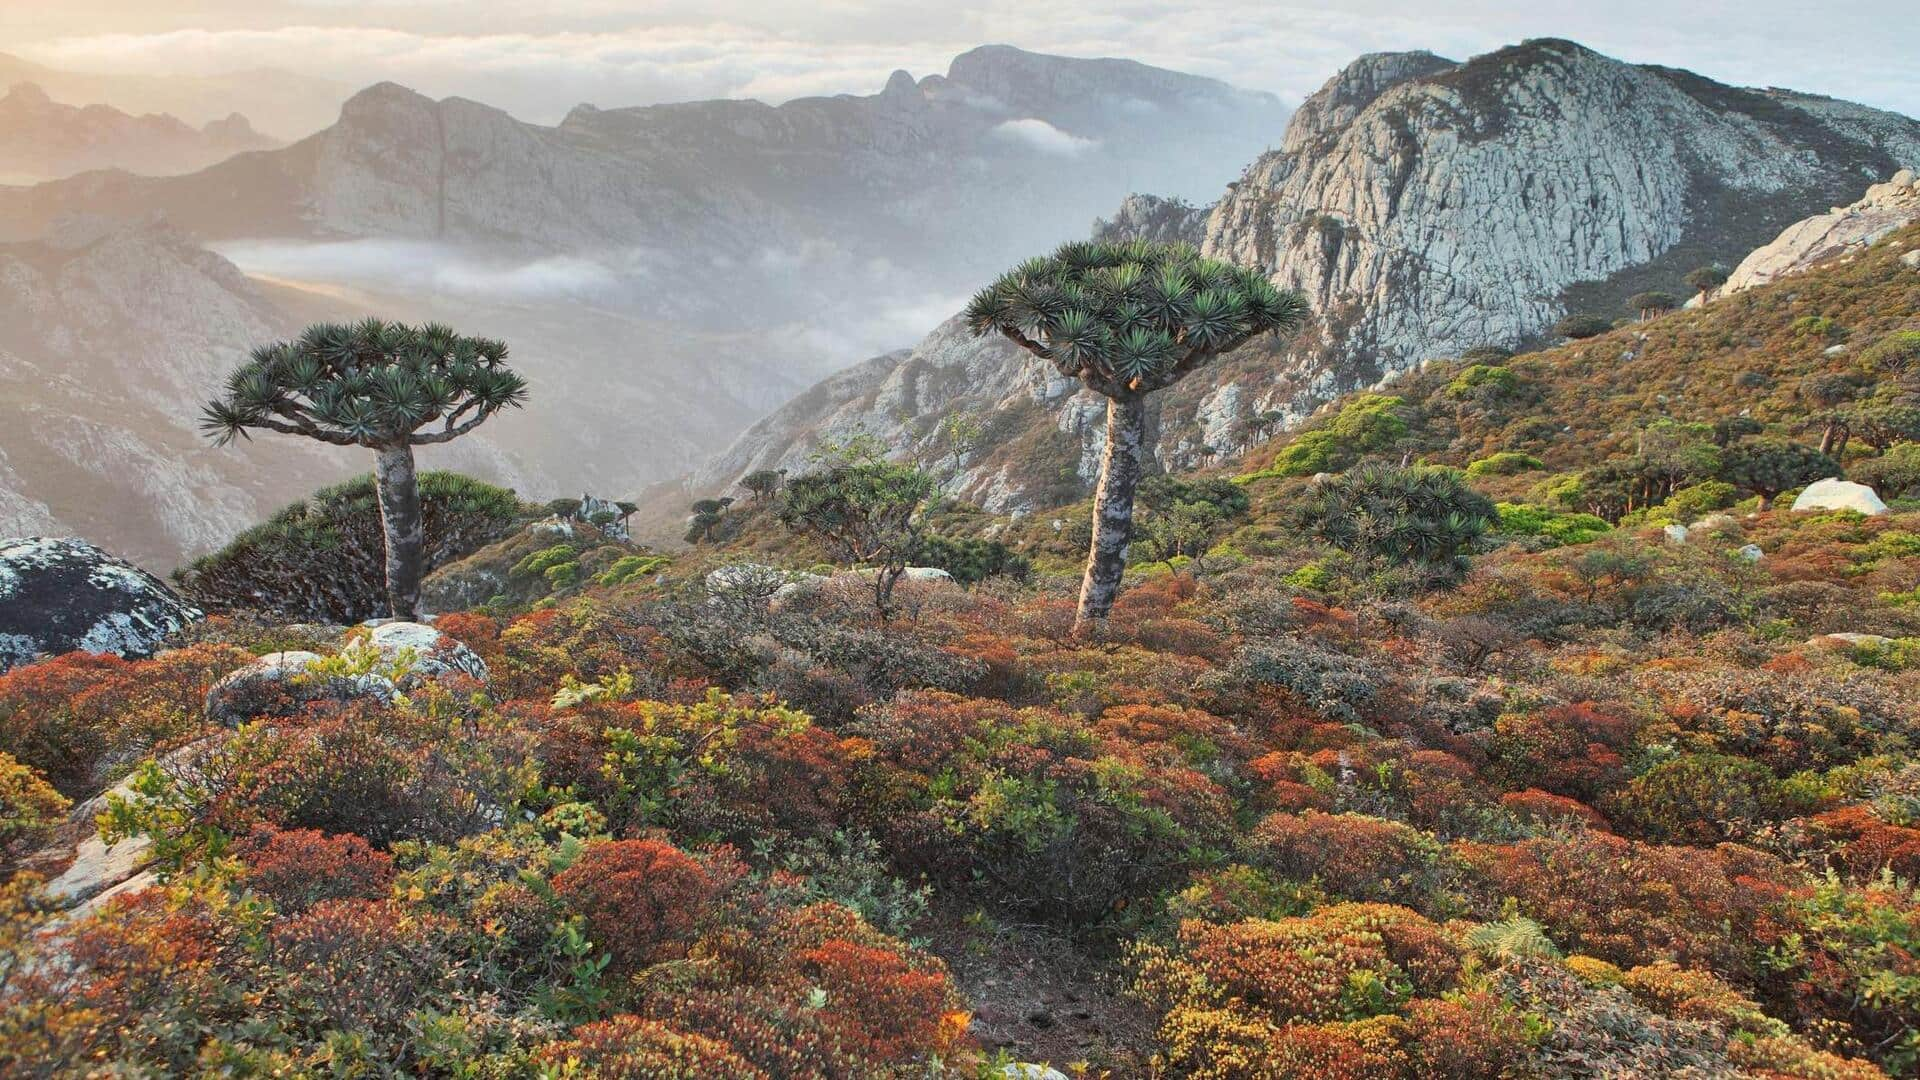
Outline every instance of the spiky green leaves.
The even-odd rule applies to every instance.
[[[974,334],[1000,332],[1101,392],[1113,396],[1147,392],[1171,384],[1201,364],[1263,332],[1292,332],[1306,320],[1305,302],[1298,294],[1281,290],[1257,272],[1201,257],[1191,246],[1136,241],[1124,243],[1073,242],[1062,246],[1050,257],[1027,260],[973,297],[964,315]]]
[[[224,396],[206,406],[201,426],[222,445],[256,427],[299,434],[338,444],[382,445],[446,441],[466,432],[497,410],[523,403],[527,389],[526,381],[505,366],[506,345],[490,339],[463,337],[445,325],[410,326],[371,319],[354,324],[317,324],[292,341],[258,347],[228,378]],[[438,430],[421,430],[439,420]]]

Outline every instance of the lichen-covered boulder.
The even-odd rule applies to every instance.
[[[36,537],[0,540],[0,672],[42,656],[77,651],[108,653],[131,658],[150,656],[169,635],[202,618],[203,613],[180,598],[159,579],[78,539]]]
[[[1808,485],[1795,500],[1792,511],[1841,510],[1852,510],[1867,516],[1885,515],[1889,509],[1873,489],[1867,485],[1828,477]]]
[[[411,664],[398,680],[398,689],[409,691],[428,682],[457,677],[467,677],[484,684],[491,676],[485,662],[466,645],[427,624],[401,621],[384,623],[374,628],[368,643],[379,652],[388,665],[410,655]]]
[[[362,699],[387,704],[393,702],[397,689],[392,681],[379,674],[342,675],[315,673],[312,666],[323,659],[319,654],[303,651],[289,651],[268,654],[218,680],[209,690],[205,702],[205,713],[210,720],[234,726],[264,716],[288,716],[319,702],[341,703]]]

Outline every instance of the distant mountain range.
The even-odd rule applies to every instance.
[[[353,95],[331,127],[283,148],[243,154],[187,176],[156,177],[102,171],[0,193],[0,269],[30,286],[9,297],[3,361],[21,374],[0,402],[0,486],[35,529],[74,531],[164,569],[358,462],[322,456],[247,473],[247,463],[276,461],[261,443],[209,458],[192,433],[195,406],[244,348],[317,316],[435,318],[506,338],[535,389],[531,411],[494,420],[458,463],[536,494],[622,494],[697,466],[752,421],[861,352],[918,335],[985,275],[1033,249],[1075,236],[1130,189],[1213,191],[1278,134],[1288,113],[1273,97],[1127,61],[1069,59],[988,46],[957,57],[945,75],[895,74],[880,93],[786,102],[719,101],[620,109],[578,108],[558,126],[531,125],[475,101],[430,99],[390,83]],[[64,443],[66,429],[112,426],[118,414],[129,450],[91,458]],[[128,513],[141,498],[173,504],[164,521]],[[59,375],[97,372],[70,394]],[[155,345],[155,326],[181,328]]]
[[[282,143],[255,131],[245,116],[235,113],[197,128],[168,114],[133,115],[106,105],[77,106],[56,102],[36,83],[18,83],[0,98],[0,183],[22,184],[61,178],[89,170],[116,169],[147,175],[169,175],[193,172],[243,152],[276,148]]]
[[[150,113],[170,114],[195,127],[222,120],[239,111],[270,136],[281,139],[304,136],[331,124],[352,86],[270,67],[215,75],[143,75],[69,70],[35,63],[0,51],[0,89],[27,82],[37,85],[55,100],[78,104],[101,104],[135,115]]]
[[[1100,230],[1105,235],[1187,240],[1214,256],[1261,268],[1311,299],[1316,325],[1286,346],[1258,341],[1159,397],[1161,432],[1154,453],[1169,467],[1184,467],[1304,416],[1334,396],[1435,358],[1482,345],[1517,347],[1541,341],[1545,328],[1569,310],[1620,314],[1624,297],[1650,287],[1685,293],[1683,274],[1706,263],[1733,265],[1796,219],[1855,201],[1868,185],[1920,160],[1920,121],[1852,104],[1790,91],[1734,89],[1681,70],[1626,64],[1567,41],[1540,39],[1460,63],[1425,53],[1367,55],[1343,70],[1297,109],[1280,148],[1260,156],[1211,207],[1147,195],[1128,199]],[[955,491],[999,511],[1046,507],[1084,495],[1102,449],[1101,401],[999,339],[974,340],[955,319],[942,324],[914,348],[883,355],[835,376],[760,423],[689,481],[693,493],[719,492],[756,467],[798,467],[819,441],[864,431],[941,474]]]

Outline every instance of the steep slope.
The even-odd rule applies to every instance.
[[[1329,397],[1474,346],[1538,344],[1545,326],[1570,309],[1616,312],[1624,295],[1654,286],[1682,293],[1684,272],[1712,261],[1731,265],[1809,212],[1853,200],[1864,185],[1920,158],[1920,122],[1825,98],[1724,87],[1686,72],[1624,64],[1568,42],[1547,40],[1509,48],[1459,64],[1424,53],[1364,56],[1331,80],[1296,112],[1282,149],[1263,156],[1204,214],[1174,200],[1135,196],[1095,229],[1100,235],[1190,241],[1215,256],[1266,268],[1278,283],[1304,291],[1319,316],[1317,325],[1284,348],[1258,342],[1163,395],[1157,459],[1168,468],[1192,467],[1306,416]],[[958,492],[999,511],[1033,508],[1086,489],[1104,437],[1093,396],[1048,385],[1042,369],[1005,344],[971,341],[950,321],[897,362],[897,372],[872,371],[847,400],[806,399],[757,428],[693,482],[710,489],[732,481],[740,464],[794,463],[821,433],[837,435],[856,425],[946,476]],[[1037,445],[1070,467],[1056,473],[1004,448]],[[956,448],[942,433],[992,423],[995,437]],[[910,395],[882,393],[889,386],[933,388]]]
[[[117,168],[149,176],[194,172],[240,152],[275,148],[281,143],[254,131],[246,117],[236,113],[196,128],[168,114],[131,115],[107,105],[74,106],[56,102],[36,83],[19,83],[0,99],[0,183],[28,183],[68,176],[88,170]]]
[[[1729,295],[1796,273],[1825,262],[1858,254],[1898,229],[1920,218],[1920,187],[1912,170],[1902,170],[1887,183],[1872,186],[1861,200],[1806,219],[1784,230],[1776,239],[1750,253],[1733,271],[1716,295]],[[1688,306],[1698,305],[1698,296]]]

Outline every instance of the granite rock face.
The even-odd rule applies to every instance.
[[[1623,63],[1570,42],[1535,40],[1456,65],[1425,54],[1365,58],[1329,82],[1297,114],[1283,149],[1260,158],[1213,209],[1204,238],[1207,253],[1269,270],[1276,283],[1304,291],[1321,320],[1325,346],[1313,357],[1339,386],[1479,346],[1527,343],[1571,307],[1610,311],[1652,272],[1670,288],[1692,265],[1662,263],[1676,248],[1737,258],[1807,211],[1857,190],[1861,178],[1920,163],[1920,122],[1844,103],[1787,92],[1738,90],[1677,70]]]
[[[143,658],[158,650],[166,637],[203,617],[200,611],[186,603],[160,580],[80,540],[36,537],[0,541],[0,672],[42,656],[81,651]]]
[[[1771,242],[1758,248],[1740,262],[1716,295],[1729,295],[1791,275],[1823,263],[1854,256],[1894,232],[1920,218],[1920,184],[1913,169],[1901,169],[1886,183],[1872,185],[1860,201],[1806,218],[1785,229]]]
[[[1297,109],[1279,149],[1262,155],[1210,209],[1136,195],[1096,227],[1099,236],[1195,242],[1209,255],[1259,267],[1309,297],[1316,323],[1292,342],[1257,341],[1153,398],[1157,436],[1147,449],[1164,468],[1187,468],[1243,448],[1309,416],[1332,397],[1478,345],[1528,347],[1568,310],[1618,311],[1625,296],[1651,287],[1680,292],[1684,274],[1707,261],[1731,265],[1808,213],[1854,198],[1865,180],[1920,163],[1920,121],[1809,94],[1728,87],[1683,71],[1624,63],[1566,41],[1540,39],[1458,63],[1423,52],[1362,56]],[[863,431],[939,476],[951,491],[997,511],[1036,509],[1077,499],[1088,492],[1102,448],[1104,403],[997,339],[974,339],[953,319],[908,350],[880,356],[824,381],[746,432],[731,449],[692,477],[688,489],[703,494],[725,489],[752,467],[800,467],[817,443]]]

